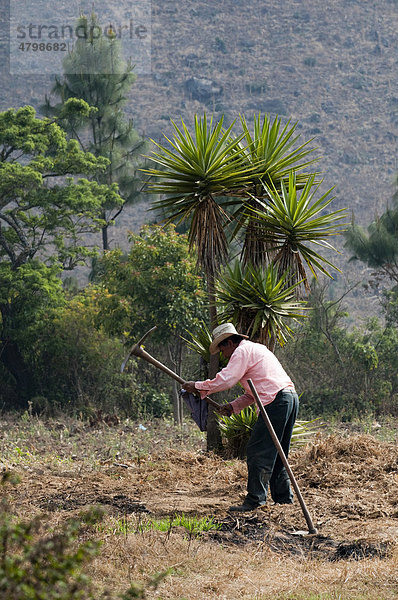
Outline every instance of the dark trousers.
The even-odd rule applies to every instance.
[[[270,487],[271,497],[276,503],[292,503],[292,494],[288,474],[281,460],[261,414],[260,413],[258,419],[253,429],[247,448],[247,460],[248,474],[247,495],[244,503],[254,507],[266,504],[268,486]],[[299,403],[297,392],[282,390],[277,394],[273,402],[264,407],[268,415],[286,456],[288,456],[293,428],[298,413]]]

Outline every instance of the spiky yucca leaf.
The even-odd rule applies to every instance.
[[[233,456],[237,456],[241,458],[245,457],[245,449],[252,430],[259,417],[254,404],[243,409],[240,413],[229,416],[218,416],[218,423],[221,433],[226,440],[229,452]],[[311,441],[316,432],[315,424],[318,419],[314,419],[310,421],[299,420],[295,422],[291,442],[292,447],[296,447],[305,445]]]
[[[191,339],[182,338],[187,343],[188,347],[196,353],[202,358],[204,362],[208,364],[210,359],[210,354],[209,349],[212,339],[211,333],[205,323],[201,323],[201,328],[194,333],[190,332],[189,331]]]
[[[295,299],[295,288],[299,283],[289,286],[287,282],[288,273],[279,276],[276,268],[272,264],[266,267],[242,266],[240,262],[236,261],[232,268],[228,265],[218,280],[216,286],[220,322],[233,322],[238,330],[263,343],[272,349],[276,339],[282,346],[292,331],[288,324],[288,320],[296,320],[303,317],[304,302]]]
[[[251,405],[245,408],[237,414],[233,414],[230,416],[220,416],[218,420],[220,430],[227,440],[243,435],[248,438],[258,417],[254,405]]]
[[[338,270],[330,261],[315,250],[314,246],[336,251],[327,239],[342,232],[345,209],[341,209],[331,212],[325,212],[333,198],[331,194],[333,187],[317,199],[315,197],[321,184],[315,182],[315,175],[311,175],[301,191],[298,190],[296,177],[292,171],[289,177],[288,188],[282,181],[280,194],[275,188],[266,187],[270,199],[268,203],[263,203],[260,210],[256,207],[249,210],[263,223],[263,236],[273,260],[278,267],[278,273],[290,272],[292,277],[291,282],[297,282],[300,278],[308,289],[308,279],[305,264],[311,272],[316,278],[317,270],[329,276],[328,266]]]
[[[152,207],[164,211],[169,221],[191,219],[189,234],[190,245],[197,247],[198,261],[207,273],[214,273],[227,256],[228,245],[225,233],[225,228],[230,219],[223,205],[225,196],[240,188],[244,187],[255,167],[246,163],[243,150],[239,145],[243,136],[235,138],[231,136],[232,125],[223,131],[223,118],[214,125],[211,117],[209,123],[205,114],[203,118],[195,117],[193,134],[183,122],[180,129],[174,122],[174,135],[172,140],[166,137],[169,147],[154,142],[161,152],[155,152],[148,158],[161,167],[145,170],[154,180],[148,184],[148,190],[165,195]]]
[[[244,239],[242,251],[242,258],[245,264],[251,263],[257,265],[261,265],[267,262],[268,249],[266,239],[262,234],[264,223],[259,221],[247,208],[256,208],[260,211],[264,209],[257,199],[266,199],[269,195],[263,183],[279,189],[282,181],[286,179],[293,168],[296,173],[298,186],[303,186],[309,177],[309,173],[299,173],[318,159],[308,160],[308,155],[315,151],[308,147],[312,140],[297,146],[300,135],[295,134],[297,123],[290,125],[290,120],[282,129],[281,120],[277,117],[272,121],[268,114],[262,118],[260,114],[253,116],[252,130],[250,130],[244,115],[239,115],[244,135],[243,139],[239,144],[249,165],[257,165],[249,184],[243,191],[243,197],[229,202],[236,207],[234,215],[236,222],[233,238],[240,231],[244,230]]]
[[[281,181],[287,178],[293,168],[295,172],[302,171],[310,165],[317,161],[317,159],[307,160],[308,155],[314,152],[314,148],[309,148],[310,139],[299,146],[295,145],[301,136],[295,134],[297,123],[290,125],[290,119],[281,130],[281,119],[276,116],[272,123],[270,116],[266,115],[261,120],[261,113],[253,116],[253,132],[251,132],[244,115],[239,115],[244,135],[243,140],[239,143],[249,164],[256,165],[256,172],[258,179],[253,179],[253,183],[264,183],[278,188]],[[309,175],[305,173],[297,175],[299,183],[304,184],[307,180]]]
[[[183,338],[186,343],[187,343],[188,347],[200,356],[207,365],[210,361],[210,354],[209,350],[212,339],[211,333],[205,323],[201,323],[201,328],[196,330],[194,333],[190,332],[190,339]],[[220,354],[219,363],[220,369],[226,366],[228,361]]]

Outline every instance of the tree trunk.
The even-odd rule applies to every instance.
[[[179,386],[175,380],[173,380],[172,388],[173,406],[173,419],[175,425],[182,425],[183,419],[182,400],[179,393]],[[180,338],[176,338],[175,343],[175,347],[174,357],[170,343],[168,347],[169,356],[174,372],[181,376],[182,354],[182,343]]]
[[[108,233],[108,225],[104,225],[102,228],[102,241],[103,249],[104,251],[109,250]]]
[[[31,372],[22,356],[22,355],[17,344],[10,340],[3,340],[0,349],[0,359],[7,370],[13,377],[15,379],[17,396],[17,405],[9,408],[16,408],[26,410],[28,407],[28,402],[35,394],[33,377]]]
[[[181,420],[180,407],[180,400],[178,387],[177,382],[173,380],[172,384],[173,406],[173,416],[174,424],[176,425],[180,425],[182,424]]]
[[[207,434],[207,451],[220,451],[222,448],[222,443],[221,434],[217,422],[213,408],[210,405],[208,411]],[[209,310],[211,332],[217,325],[217,315],[215,303],[215,294],[214,290],[215,288],[214,275],[208,275],[208,286]],[[209,378],[214,378],[218,371],[219,367],[219,355],[210,355],[209,370]]]

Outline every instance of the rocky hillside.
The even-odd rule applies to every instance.
[[[393,192],[392,182],[397,166],[398,85],[396,74],[398,59],[398,0],[336,0],[326,3],[321,0],[286,0],[282,2],[219,0],[215,3],[203,0],[152,0],[151,73],[140,75],[133,89],[128,109],[137,126],[145,135],[158,139],[172,131],[170,119],[191,122],[194,114],[213,113],[218,117],[224,113],[228,124],[242,112],[249,118],[255,112],[265,112],[298,122],[304,141],[313,137],[321,157],[320,168],[324,175],[324,188],[336,186],[336,207],[346,206],[355,213],[357,222],[364,223],[383,209]],[[51,85],[51,77],[9,76],[7,64],[7,12],[3,7],[2,54],[0,81],[0,110],[28,102],[38,107]],[[125,224],[129,226],[146,217],[135,212]],[[120,5],[128,12],[128,2],[121,0]]]

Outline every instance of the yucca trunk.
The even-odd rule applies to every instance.
[[[222,447],[222,442],[221,435],[213,408],[209,406],[207,429],[207,451],[219,451]],[[215,278],[213,272],[207,274],[207,282],[209,305],[209,310],[210,326],[211,332],[217,325],[217,313],[215,299]],[[208,375],[211,379],[215,377],[219,369],[219,354],[210,355]]]

